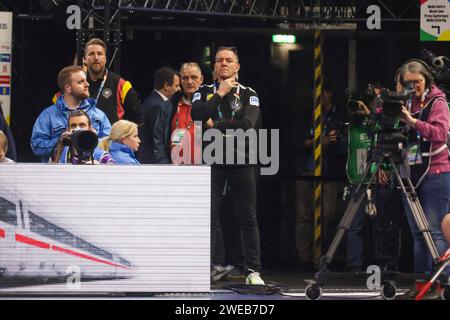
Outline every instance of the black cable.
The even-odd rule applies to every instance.
[[[286,292],[287,288],[283,287],[276,283],[267,281],[265,285],[258,285],[236,284],[222,287],[225,289],[228,289],[237,293],[247,295],[269,295],[280,294]]]

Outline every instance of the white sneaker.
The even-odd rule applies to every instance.
[[[215,265],[213,268],[213,270],[211,272],[211,282],[214,283],[218,281],[224,277],[231,272],[234,268],[234,267],[230,265],[224,266],[219,265]]]
[[[247,275],[246,280],[246,285],[265,285],[265,282],[263,281],[259,272],[251,272],[251,273]]]

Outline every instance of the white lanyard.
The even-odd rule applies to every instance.
[[[108,73],[108,69],[105,70],[105,75],[104,75],[102,83],[101,83],[96,97],[95,100],[98,101],[99,97],[104,86],[107,79]]]

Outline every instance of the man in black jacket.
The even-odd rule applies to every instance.
[[[143,124],[139,129],[139,136],[142,140],[138,153],[138,158],[141,164],[151,164],[162,163],[155,153],[154,132],[157,117],[161,109],[162,104],[170,99],[176,92],[180,91],[180,82],[178,73],[170,67],[162,67],[155,72],[154,77],[154,88],[147,98],[144,100],[143,107],[144,120]]]
[[[90,97],[97,100],[97,108],[101,109],[107,116],[111,124],[113,124],[120,119],[124,119],[135,122],[137,124],[142,124],[143,118],[140,99],[138,95],[134,90],[130,82],[125,80],[119,75],[109,70],[106,66],[106,45],[101,39],[93,38],[87,42],[85,49],[85,55],[84,59],[88,69],[87,75],[87,79],[89,86]]]
[[[220,130],[225,140],[235,138],[228,129],[258,129],[260,124],[260,116],[259,99],[255,91],[238,83],[237,76],[240,66],[238,59],[237,50],[233,47],[219,47],[216,53],[214,70],[218,80],[211,85],[202,85],[194,95],[191,114],[193,120],[200,120],[205,122],[207,126]],[[245,149],[245,164],[236,165],[223,162],[219,160],[212,164],[211,195],[212,199],[211,216],[211,247],[212,267],[217,263],[214,259],[217,248],[217,239],[221,233],[220,216],[220,210],[224,186],[228,183],[231,188],[231,193],[240,227],[242,231],[242,239],[246,264],[244,272],[247,284],[265,284],[258,272],[261,268],[260,255],[260,237],[256,214],[256,194],[255,167],[249,163],[249,150],[251,146],[247,145]],[[239,150],[235,147],[233,157],[239,156]],[[226,156],[224,151],[224,158],[231,158]]]

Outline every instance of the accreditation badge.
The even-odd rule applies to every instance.
[[[181,144],[184,137],[187,131],[186,129],[177,129],[172,135],[171,140],[173,145],[179,145]]]
[[[361,148],[356,150],[356,154],[357,158],[356,162],[357,168],[357,173],[358,175],[362,175],[365,171],[367,166],[367,162],[368,150],[364,148]]]
[[[409,164],[412,165],[422,164],[422,158],[420,153],[420,149],[418,145],[419,144],[413,144],[408,147],[407,155]]]

